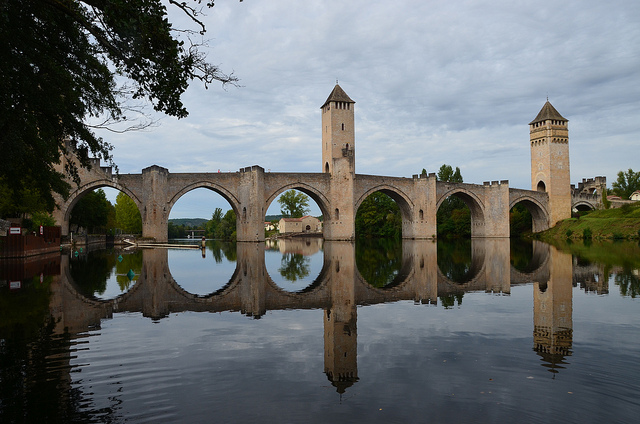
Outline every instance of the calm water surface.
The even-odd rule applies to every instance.
[[[37,258],[26,262],[0,261],[0,422],[7,422],[398,422],[570,422],[635,422],[640,412],[640,320],[639,245],[628,243],[562,246],[562,250],[537,242],[519,243],[502,240],[479,240],[457,243],[406,241],[402,243],[328,243],[316,238],[261,244],[208,242],[207,249],[105,250]]]

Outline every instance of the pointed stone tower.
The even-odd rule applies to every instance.
[[[561,116],[548,100],[535,118],[530,124],[531,162],[531,176],[532,190],[547,192],[549,196],[550,216],[549,225],[553,226],[559,221],[571,217],[571,202],[570,169],[568,135],[568,120]]]
[[[337,83],[322,107],[322,169],[324,173],[330,174],[332,207],[329,217],[325,217],[325,224],[324,239],[329,240],[352,240],[355,236],[355,217],[353,193],[354,189],[355,167],[355,141],[354,108],[355,103]]]
[[[343,90],[337,83],[322,107],[322,140],[323,146],[322,150],[323,172],[330,173],[341,171],[355,172],[355,153],[354,102]]]

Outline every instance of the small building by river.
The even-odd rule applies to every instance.
[[[322,233],[322,224],[319,219],[311,216],[305,216],[301,218],[281,218],[278,227],[280,234],[295,233]]]

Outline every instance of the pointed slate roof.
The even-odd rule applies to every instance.
[[[355,103],[344,91],[338,84],[336,84],[330,95],[320,108],[323,108],[327,103],[332,102],[338,102]]]
[[[547,100],[538,114],[534,120],[530,122],[530,125],[535,123],[544,121],[549,120],[554,120],[569,121],[561,116],[558,111],[554,108],[548,100]]]

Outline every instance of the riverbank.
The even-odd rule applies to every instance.
[[[567,219],[560,222],[552,228],[536,235],[535,238],[540,240],[552,242],[553,240],[566,239],[623,240],[631,240],[640,239],[640,201],[633,204],[628,204],[616,209],[606,209],[593,211],[576,218]]]

